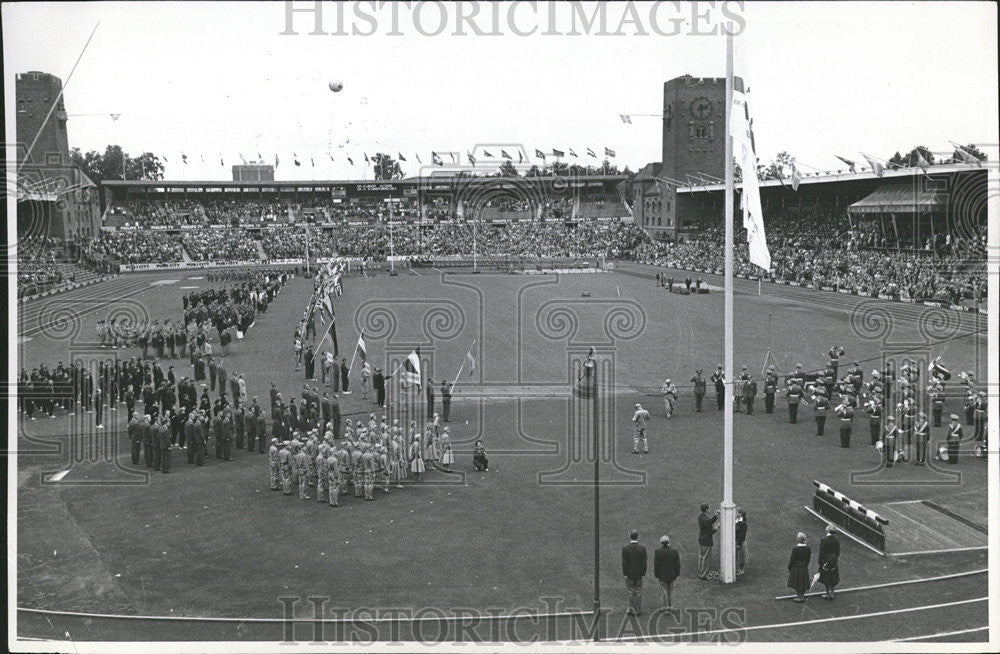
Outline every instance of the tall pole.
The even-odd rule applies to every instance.
[[[731,134],[733,98],[733,67],[734,47],[732,30],[734,26],[729,25],[726,38],[726,108],[725,141],[726,178],[725,183],[725,307],[724,366],[725,382],[723,464],[723,498],[720,508],[720,572],[723,583],[733,583],[735,579],[735,505],[733,501],[733,435],[734,391],[733,318],[734,308],[733,293],[734,263],[733,259],[734,241],[734,175],[733,140]]]
[[[600,550],[600,467],[599,419],[598,408],[599,399],[596,361],[591,360],[593,380],[592,417],[592,438],[594,465],[594,597],[595,641],[600,640],[600,622],[601,618],[600,611]]]

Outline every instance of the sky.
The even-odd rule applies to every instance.
[[[861,161],[861,151],[885,158],[919,144],[948,156],[951,141],[980,144],[996,160],[998,115],[996,5],[987,2],[795,3],[628,3],[604,6],[523,2],[492,5],[472,3],[322,3],[317,35],[315,3],[15,3],[2,5],[5,94],[13,98],[15,73],[40,70],[64,79],[70,145],[85,151],[119,143],[128,153],[152,152],[167,158],[167,179],[231,179],[230,165],[261,156],[269,164],[279,155],[278,179],[371,179],[362,153],[403,153],[407,176],[427,168],[431,151],[480,152],[485,149],[574,150],[586,161],[585,148],[615,150],[615,164],[635,169],[660,158],[661,123],[656,116],[662,109],[662,82],[682,74],[721,78],[725,73],[724,22],[737,21],[751,87],[758,157],[765,162],[785,149],[807,168],[843,169],[835,154]],[[342,92],[329,91],[329,80],[342,80]],[[634,114],[630,126],[619,119],[621,113]],[[96,23],[93,40],[79,57]],[[293,152],[303,165],[292,165]]]

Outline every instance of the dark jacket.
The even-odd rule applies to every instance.
[[[680,575],[680,559],[678,551],[667,544],[654,552],[654,574],[657,579],[664,582],[672,582]]]
[[[631,542],[622,548],[622,572],[624,576],[633,581],[640,579],[647,573],[647,552],[646,547],[635,542]]]
[[[708,514],[703,512],[698,516],[699,530],[699,535],[698,539],[699,545],[710,546],[714,544],[713,536],[716,530],[713,525],[718,519],[718,515],[709,516]]]

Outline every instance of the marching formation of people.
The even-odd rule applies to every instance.
[[[798,424],[800,406],[812,407],[817,436],[825,436],[828,416],[836,421],[841,447],[850,448],[856,416],[867,415],[870,445],[878,449],[887,468],[900,461],[909,461],[918,466],[925,465],[934,452],[929,452],[932,429],[944,427],[946,446],[935,455],[950,464],[957,463],[962,441],[974,443],[978,453],[985,450],[987,414],[987,392],[976,385],[974,372],[960,372],[966,426],[973,426],[972,434],[967,438],[958,413],[949,414],[951,421],[944,425],[945,401],[956,393],[947,394],[946,385],[952,376],[938,356],[928,365],[926,386],[921,380],[921,372],[913,358],[903,358],[898,370],[893,360],[887,360],[882,370],[873,369],[867,380],[859,362],[855,362],[844,372],[839,363],[846,352],[842,346],[833,346],[826,353],[828,361],[824,368],[806,371],[800,363],[782,379],[774,365],[769,365],[760,382],[743,365],[733,385],[734,411],[753,415],[758,393],[763,389],[765,414],[774,414],[777,396],[781,393],[787,402],[789,423]],[[690,380],[695,413],[702,412],[709,381],[713,384],[717,409],[723,411],[727,384],[721,363],[707,381],[699,368]],[[633,416],[633,453],[648,452],[646,434],[649,412],[637,402]],[[668,377],[660,388],[666,417],[671,419],[676,409],[678,388]]]

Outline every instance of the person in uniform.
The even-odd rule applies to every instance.
[[[773,414],[774,403],[778,382],[778,375],[776,374],[774,365],[770,365],[766,374],[764,382],[765,404],[765,409],[767,414]]]
[[[646,424],[650,417],[649,412],[642,407],[640,403],[636,403],[632,420],[634,428],[633,435],[633,445],[632,454],[639,454],[639,445],[641,441],[643,449],[643,453],[648,454],[648,446],[646,436]]]
[[[735,569],[736,576],[741,576],[745,574],[747,555],[746,541],[748,532],[748,524],[745,510],[741,508],[736,511],[735,534]]]
[[[785,393],[788,401],[788,408],[789,422],[796,425],[799,405],[801,401],[803,391],[797,380],[793,378]]]
[[[371,449],[371,445],[365,445],[364,450],[361,457],[363,472],[364,496],[366,501],[374,501],[374,490],[376,471],[375,457]]]
[[[272,437],[270,447],[268,450],[268,459],[269,469],[270,487],[272,491],[281,490],[280,469],[280,450],[278,440]]]
[[[672,415],[677,397],[677,387],[672,383],[671,379],[667,378],[660,389],[664,399],[665,414],[668,419],[672,417]]]
[[[711,377],[715,390],[716,394],[717,410],[723,410],[724,406],[725,381],[725,377],[721,363]]]
[[[845,397],[837,408],[836,411],[840,419],[840,446],[843,448],[849,448],[853,425],[854,409],[851,405],[849,399]]]
[[[899,435],[899,430],[896,424],[894,416],[890,415],[886,419],[885,432],[882,440],[883,452],[883,460],[885,467],[889,468],[893,467],[897,455]]]
[[[342,468],[340,456],[341,453],[333,447],[329,447],[327,454],[326,467],[327,472],[328,502],[329,506],[335,507],[339,506],[339,497],[342,481]]]
[[[916,447],[916,455],[914,460],[914,464],[920,466],[925,466],[930,429],[925,412],[920,412],[915,423],[913,433],[913,437]]]
[[[346,358],[342,358],[340,364],[340,369],[342,392],[346,395],[352,394],[349,388],[349,367]]]
[[[131,459],[133,465],[138,465],[140,461],[140,453],[142,441],[142,428],[137,416],[133,415],[130,419],[127,430],[131,446]]]
[[[159,451],[160,464],[159,469],[164,473],[169,473],[171,465],[171,434],[168,417],[165,415],[160,418],[160,423],[157,432],[157,436]]]
[[[151,423],[151,416],[147,414],[143,416],[143,422],[141,426],[141,434],[144,460],[146,467],[154,467],[154,444],[153,429]]]
[[[301,446],[295,450],[294,458],[295,466],[298,477],[299,500],[310,500],[308,493],[308,457]]]
[[[751,378],[744,381],[742,395],[743,393],[743,402],[746,409],[746,415],[753,415],[755,399],[758,392],[758,386],[755,380]]]
[[[840,544],[836,534],[837,528],[831,524],[826,527],[826,535],[820,540],[818,556],[819,578],[825,589],[822,599],[833,600],[835,587],[839,584],[839,566]]]
[[[824,434],[827,412],[830,406],[829,400],[826,396],[824,387],[819,384],[817,379],[817,384],[814,390],[813,398],[814,402],[814,414],[816,425],[816,436],[823,436]]]
[[[915,423],[917,415],[916,404],[913,399],[908,398],[899,405],[900,413],[899,430],[902,437],[900,441],[900,449],[904,454],[905,460],[912,460],[912,443]]]
[[[373,380],[376,397],[376,402],[379,407],[384,407],[386,394],[385,385],[385,377],[382,368],[376,368],[373,376]]]
[[[293,489],[292,482],[295,461],[291,449],[291,442],[287,440],[283,442],[283,446],[279,453],[279,458],[281,477],[282,490],[284,495],[293,495]]]
[[[873,394],[865,405],[865,409],[869,417],[870,439],[872,446],[876,446],[879,440],[882,427],[881,423],[882,413],[881,394]]]
[[[429,376],[426,383],[426,416],[430,417],[434,415],[435,397],[433,381]]]
[[[986,392],[981,390],[977,393],[973,406],[974,441],[983,442],[986,438],[987,412],[987,406],[988,402]]]
[[[702,375],[702,370],[698,369],[693,377],[689,381],[694,385],[695,408],[695,412],[702,412],[702,407],[703,399],[706,393],[707,385],[706,381]]]
[[[943,386],[933,383],[929,389],[929,398],[931,405],[931,411],[933,427],[942,427],[942,418],[945,399]]]
[[[836,345],[829,349],[828,353],[829,359],[829,367],[832,371],[832,376],[835,380],[838,374],[840,358],[846,353],[842,346]]]
[[[313,466],[316,472],[316,498],[318,502],[328,502],[328,485],[329,475],[327,459],[328,447],[325,443],[318,446]]]
[[[410,469],[414,474],[416,481],[420,481],[425,468],[423,457],[423,449],[420,442],[420,434],[414,434],[409,450]]]
[[[946,436],[948,458],[947,463],[952,464],[957,464],[958,462],[960,443],[963,437],[963,429],[957,414],[950,414],[951,421],[947,427],[947,438]]]

